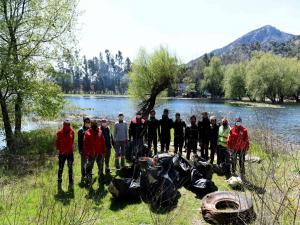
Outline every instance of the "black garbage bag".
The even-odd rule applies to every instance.
[[[213,165],[213,172],[220,176],[223,176],[224,174],[222,167],[218,165]]]
[[[189,185],[191,181],[191,172],[193,167],[192,166],[189,162],[189,161],[179,155],[175,155],[172,160],[173,165],[174,169],[178,172],[178,182],[177,188],[179,188],[183,186]]]
[[[194,193],[199,197],[201,197],[207,194],[218,190],[214,183],[210,180],[203,178],[201,173],[196,169],[193,169],[192,174],[192,178],[190,186],[187,188]]]
[[[134,162],[134,160],[144,156],[149,156],[149,149],[147,144],[143,144],[136,146],[135,146],[133,141],[130,141],[127,146],[125,150],[125,157],[128,162]]]
[[[195,170],[196,169],[202,174],[202,178],[204,178],[210,180],[212,179],[213,171],[213,166],[207,162],[205,161],[200,160],[195,160],[194,163]]]
[[[122,177],[123,178],[131,178],[133,177],[134,169],[134,165],[130,166],[123,167],[119,170],[116,172],[118,176]]]
[[[166,153],[160,153],[162,154],[158,154],[153,157],[153,163],[155,166],[159,166],[163,168],[165,170],[169,170],[173,163],[172,162],[174,156],[170,154]]]
[[[131,200],[136,199],[140,199],[140,181],[138,180],[134,180],[130,178],[125,178],[117,179],[119,178],[114,178],[111,182],[108,188],[109,192],[113,195],[114,198],[123,199],[127,199]]]
[[[142,166],[141,169],[140,183],[141,189],[141,196],[142,200],[150,205],[152,209],[160,209],[171,208],[177,204],[178,197],[178,193],[177,188],[179,179],[178,172],[174,168],[172,161],[173,156],[166,154],[160,154],[156,156],[152,165],[146,164],[149,166]]]
[[[142,200],[150,205],[152,209],[157,209],[170,208],[174,207],[177,203],[178,197],[177,199],[179,192],[178,194],[177,188],[168,173],[157,175],[157,171],[153,170],[152,171],[142,172],[141,177],[141,198]],[[154,175],[150,174],[154,172]]]

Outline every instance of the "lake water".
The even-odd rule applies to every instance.
[[[275,135],[280,137],[284,141],[299,145],[300,143],[300,105],[286,105],[279,107],[272,108],[268,107],[256,107],[242,106],[221,102],[217,103],[204,100],[194,99],[169,99],[159,101],[156,108],[158,118],[160,118],[164,108],[168,108],[170,112],[170,115],[173,119],[176,112],[181,113],[182,117],[186,120],[193,114],[200,115],[200,112],[206,111],[217,116],[220,121],[223,116],[231,119],[238,115],[242,116],[243,123],[246,127],[259,128],[264,128],[266,127],[271,130]],[[123,112],[127,121],[134,116],[136,111],[138,108],[138,102],[132,99],[121,97],[97,97],[83,96],[81,97],[66,97],[67,100],[76,106],[84,109],[88,108],[88,110],[77,110],[77,113],[100,117],[106,117],[109,119],[116,119],[119,112]]]
[[[174,118],[175,112],[180,112],[183,118],[187,121],[192,114],[200,115],[200,112],[206,111],[217,116],[219,121],[224,116],[231,119],[238,115],[242,117],[244,126],[252,128],[267,128],[269,129],[284,142],[293,144],[300,145],[300,105],[286,105],[277,108],[263,107],[254,107],[242,106],[221,102],[219,103],[196,99],[168,99],[168,100],[159,100],[156,107],[157,114],[157,118],[160,118],[164,108],[168,108],[170,112],[170,117]],[[134,116],[138,106],[137,101],[124,97],[110,97],[74,96],[65,98],[78,109],[65,112],[67,117],[74,114],[94,116],[100,118],[105,117],[112,120],[116,119],[119,112],[123,112],[127,121]],[[22,130],[29,130],[36,129],[40,127],[53,126],[53,123],[40,124],[32,123],[26,123]],[[0,142],[0,148],[5,144]]]

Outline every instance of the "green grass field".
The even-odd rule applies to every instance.
[[[111,157],[111,165],[112,171],[111,176],[106,176],[106,182],[100,186],[97,181],[93,186],[93,190],[90,194],[88,190],[79,186],[80,178],[80,159],[77,150],[75,150],[74,173],[74,192],[68,190],[67,168],[65,164],[63,180],[63,187],[64,193],[60,195],[57,194],[57,159],[53,150],[53,140],[55,131],[50,129],[42,132],[42,135],[36,135],[42,131],[37,131],[33,134],[29,135],[26,140],[36,144],[32,146],[24,146],[22,156],[30,162],[22,166],[18,165],[18,160],[9,170],[2,166],[0,182],[0,224],[108,224],[106,225],[115,224],[119,225],[138,224],[206,224],[203,220],[200,211],[201,203],[201,199],[197,199],[193,193],[181,187],[180,192],[181,196],[175,209],[168,213],[164,214],[155,214],[149,209],[148,205],[140,201],[132,202],[118,201],[113,199],[111,195],[107,190],[109,182],[115,175],[115,171],[113,165],[114,153]],[[213,179],[219,190],[231,190],[224,177],[218,176],[214,174]],[[253,152],[264,159],[268,156],[254,145]],[[95,165],[93,174],[97,174],[96,169]],[[249,165],[247,164],[247,174],[249,171]],[[32,163],[37,161],[41,162],[34,164]],[[39,152],[38,155],[33,152]]]

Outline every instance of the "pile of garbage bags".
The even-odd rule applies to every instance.
[[[178,189],[183,187],[194,193],[199,197],[202,197],[208,193],[216,191],[218,189],[211,180],[212,179],[213,169],[211,165],[200,158],[196,158],[194,162],[191,163],[183,157],[179,155],[172,155],[165,153],[156,155],[152,158],[148,157],[136,157],[133,162],[132,166],[129,168],[124,168],[118,172],[120,176],[125,175],[120,178],[114,178],[109,186],[109,190],[113,197],[121,199],[135,199],[140,198],[146,203],[150,204],[151,208],[156,208],[171,207],[177,204],[178,197],[180,196]]]

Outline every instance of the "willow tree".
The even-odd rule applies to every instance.
[[[19,135],[21,131],[24,106],[29,104],[33,105],[40,100],[41,105],[36,108],[41,108],[46,99],[38,97],[39,93],[47,97],[47,90],[51,93],[48,97],[53,97],[60,96],[57,100],[61,100],[61,96],[52,93],[58,90],[50,81],[47,70],[58,57],[62,57],[68,55],[68,47],[74,40],[74,31],[77,15],[77,0],[0,0],[0,101],[2,116],[8,149],[15,150],[15,137]],[[56,109],[58,107],[49,107],[48,110]],[[13,134],[13,126],[15,131]],[[54,100],[51,102],[58,102]]]
[[[210,92],[213,98],[216,97],[221,97],[223,94],[223,85],[224,71],[222,66],[221,61],[218,57],[215,56],[211,58],[209,66],[205,67],[204,72],[204,77],[202,82],[201,85],[202,90]]]
[[[226,98],[242,100],[243,97],[246,96],[246,83],[245,85],[246,76],[245,65],[243,64],[229,64],[231,65],[227,65],[225,70],[224,77],[224,88],[225,96]]]
[[[178,60],[175,55],[173,55],[165,48],[161,47],[150,54],[144,49],[140,50],[137,57],[134,61],[132,65],[132,70],[129,74],[130,81],[129,84],[129,93],[133,96],[137,98],[142,100],[141,107],[144,117],[147,117],[150,111],[154,108],[157,96],[172,85],[181,71],[181,67]]]

